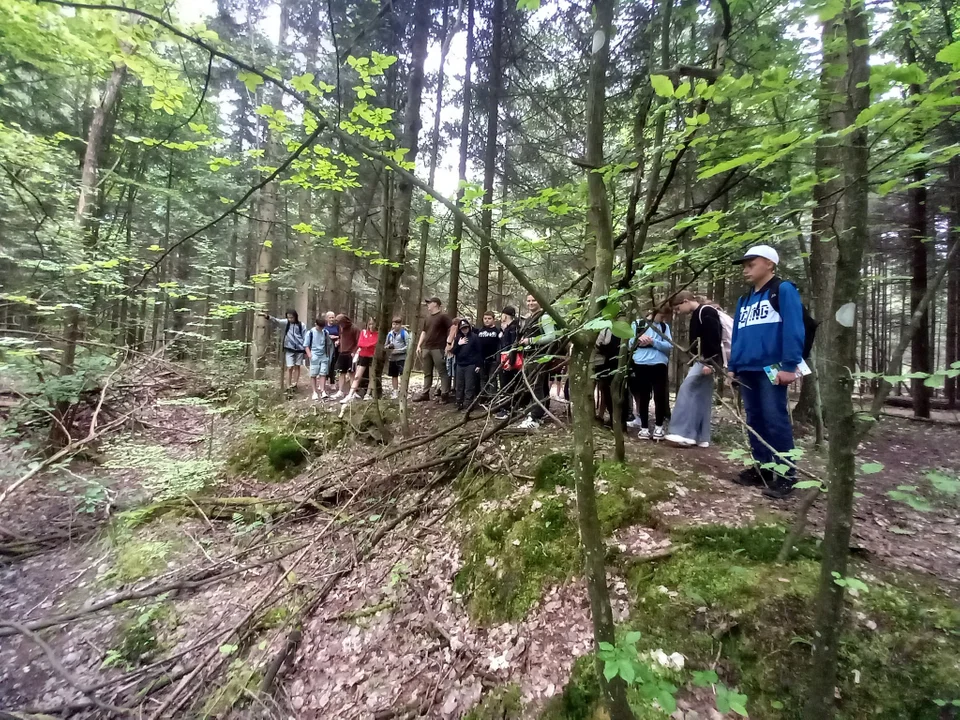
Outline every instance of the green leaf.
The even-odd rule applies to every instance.
[[[540,0],[518,0],[516,8],[519,11],[537,11],[540,7]]]
[[[611,330],[612,334],[617,337],[623,339],[630,339],[634,337],[634,332],[630,323],[621,320],[617,320],[612,322]]]
[[[806,480],[795,483],[794,488],[797,489],[817,488],[821,490],[821,491],[825,490],[825,486],[819,481],[815,480]]]
[[[258,87],[264,84],[263,78],[259,74],[243,71],[242,71],[237,74],[237,79],[244,83],[249,92],[254,93]]]
[[[871,474],[875,474],[881,472],[884,468],[884,464],[873,462],[875,463],[864,463],[860,468],[860,472],[867,475]]]
[[[674,713],[677,708],[676,700],[673,694],[665,688],[662,688],[655,697],[662,710],[668,715]]]
[[[693,671],[693,684],[698,687],[704,688],[709,687],[719,681],[717,673],[713,670],[707,670],[705,671]]]
[[[754,151],[720,163],[712,167],[707,168],[699,173],[699,179],[706,179],[721,173],[726,172],[742,165],[752,163],[767,157],[768,151]]]
[[[625,643],[630,645],[634,645],[641,639],[642,635],[639,631],[631,631],[626,634],[625,639]]]
[[[691,89],[691,85],[689,81],[683,81],[676,89],[673,95],[677,98],[683,98],[690,94]]]
[[[951,477],[940,471],[932,471],[926,474],[926,478],[934,487],[936,491],[943,494],[954,495],[960,494],[960,479]]]
[[[603,675],[608,682],[618,675],[618,665],[616,661],[612,660],[607,660],[604,665]]]
[[[652,86],[654,91],[659,97],[670,98],[674,97],[674,89],[672,81],[666,75],[651,75],[650,77]]]
[[[615,648],[612,644],[605,642],[601,642],[597,645],[601,651],[608,652],[613,652]]]
[[[951,64],[955,67],[960,66],[960,41],[956,41],[948,45],[939,51],[936,56],[936,60],[939,62]]]
[[[924,386],[934,388],[939,388],[944,387],[946,378],[945,374],[936,373],[936,374],[931,375],[924,380]]]
[[[878,186],[877,191],[880,196],[884,196],[888,194],[899,184],[900,180],[899,178],[894,178],[884,182]]]
[[[618,663],[619,675],[628,685],[633,683],[636,677],[633,663],[627,658],[621,658]]]

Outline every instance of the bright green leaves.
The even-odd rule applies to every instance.
[[[855,596],[862,592],[868,592],[869,588],[865,583],[858,579],[853,577],[844,577],[838,572],[835,571],[831,573],[833,580],[833,584],[847,589],[851,594]]]
[[[875,474],[880,472],[884,469],[884,465],[880,463],[873,462],[871,463],[866,463],[862,464],[860,468],[860,472],[865,475]]]
[[[768,156],[767,151],[753,151],[725,161],[704,169],[698,174],[698,178],[702,180],[734,169],[743,165],[753,163]]]
[[[936,55],[936,61],[952,65],[956,69],[960,69],[960,41],[957,41],[950,44],[940,50]]]
[[[659,96],[665,98],[672,98],[675,94],[673,84],[669,77],[662,75],[651,75],[650,78],[654,92]]]
[[[748,714],[746,707],[746,703],[748,699],[747,695],[740,693],[735,690],[731,690],[721,683],[716,686],[716,706],[719,713],[724,714],[731,712],[746,718]]]
[[[245,71],[242,71],[237,73],[237,78],[244,84],[250,93],[255,93],[260,86],[264,84],[264,79],[259,74]]]
[[[539,10],[541,4],[540,0],[518,0],[516,7],[517,11],[534,11]]]
[[[208,163],[209,169],[213,172],[217,172],[224,167],[234,167],[240,165],[240,161],[225,157],[214,157],[209,159]]]

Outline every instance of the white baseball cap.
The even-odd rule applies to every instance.
[[[779,264],[779,256],[776,250],[772,247],[768,245],[759,245],[751,247],[747,250],[743,257],[738,259],[733,262],[735,265],[744,263],[755,258],[764,258],[771,261],[775,264]]]

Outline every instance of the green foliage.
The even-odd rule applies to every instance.
[[[279,474],[283,474],[300,466],[306,458],[307,451],[297,438],[290,436],[279,435],[270,437],[266,454],[272,468]]]
[[[797,720],[806,695],[804,667],[808,667],[819,572],[811,547],[785,566],[772,563],[778,532],[767,526],[726,531],[717,528],[677,533],[674,540],[688,544],[665,561],[634,567],[629,580],[637,595],[629,625],[642,634],[637,644],[640,655],[661,647],[679,650],[693,667],[711,667],[720,653],[716,676],[694,672],[694,685],[715,684],[718,705],[734,712],[749,709],[751,718]],[[856,573],[869,582],[871,591],[847,598],[852,608],[840,647],[840,720],[913,718],[936,719],[938,709],[932,698],[951,697],[950,690],[960,682],[960,658],[954,638],[960,630],[960,615],[954,603],[936,591],[906,579],[880,578],[863,571]],[[848,589],[859,580],[840,577]],[[742,552],[734,553],[737,537],[742,538]],[[750,696],[749,708],[745,707],[744,695]]]
[[[616,645],[600,642],[598,654],[603,666],[603,674],[607,681],[619,676],[629,688],[638,695],[640,700],[644,705],[651,706],[655,703],[665,714],[673,713],[676,709],[675,695],[678,687],[668,680],[662,667],[658,668],[655,664],[646,658],[640,658],[635,645],[641,638],[641,633],[634,631],[629,633]]]
[[[149,662],[162,647],[160,640],[161,632],[170,625],[173,617],[170,605],[165,602],[165,596],[160,596],[158,600],[137,611],[133,617],[126,620],[120,626],[120,641],[118,646],[109,650],[101,666],[105,667],[119,666],[129,670]]]
[[[557,487],[573,488],[574,482],[571,467],[571,459],[568,454],[560,453],[553,453],[543,457],[538,464],[535,472],[534,489],[539,490],[552,490]]]
[[[219,470],[218,463],[204,458],[174,458],[163,446],[143,444],[123,438],[107,444],[104,449],[104,466],[113,469],[127,469],[136,470],[142,473],[142,485],[154,500],[159,501],[184,496],[196,495],[214,483]]]
[[[119,542],[115,557],[111,578],[118,584],[127,584],[157,574],[166,567],[166,563],[173,550],[173,542],[163,540],[137,540],[130,538]]]

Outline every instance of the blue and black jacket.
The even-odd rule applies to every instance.
[[[759,290],[752,290],[739,300],[734,320],[731,351],[728,367],[731,371],[762,371],[765,367],[778,364],[783,371],[794,372],[802,359],[805,336],[802,302],[798,290],[792,283],[774,278]],[[779,285],[779,312],[771,305],[770,297],[772,285]]]

